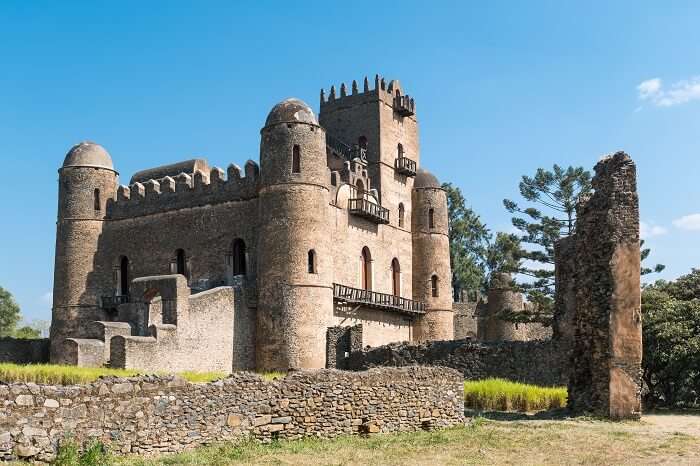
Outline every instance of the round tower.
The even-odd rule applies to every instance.
[[[261,164],[259,257],[258,264],[258,302],[256,364],[259,370],[285,370],[291,368],[325,368],[326,330],[331,319],[333,306],[331,232],[329,197],[330,174],[327,167],[325,131],[319,125],[313,112],[308,105],[297,99],[286,99],[272,109],[261,132],[260,160]]]
[[[512,341],[526,339],[521,335],[524,325],[519,329],[517,325],[511,322],[504,320],[500,314],[504,312],[522,311],[523,307],[523,299],[522,294],[514,290],[512,286],[512,278],[510,274],[506,273],[494,273],[489,284],[488,299],[485,315],[479,317],[477,336],[478,339],[484,341]]]
[[[81,142],[73,147],[66,156],[63,165],[59,170],[59,188],[51,335],[51,361],[56,363],[67,362],[61,349],[64,339],[85,337],[87,324],[102,318],[99,301],[101,288],[98,277],[104,275],[95,270],[95,258],[106,212],[107,200],[115,197],[118,173],[114,170],[111,157],[103,147],[91,142]]]
[[[427,304],[426,314],[419,320],[415,333],[417,341],[454,339],[451,282],[451,273],[449,245],[447,196],[436,177],[423,169],[419,169],[416,175],[412,195],[413,298]]]

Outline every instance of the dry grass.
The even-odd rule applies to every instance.
[[[567,396],[567,389],[563,387],[543,387],[494,378],[476,381],[465,381],[464,388],[465,407],[478,410],[525,411],[523,412],[555,409],[566,406]]]

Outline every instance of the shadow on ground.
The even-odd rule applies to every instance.
[[[572,417],[567,409],[563,408],[553,410],[534,412],[516,412],[494,411],[482,411],[470,409],[465,409],[465,417],[480,417],[491,420],[504,421],[542,420],[559,420],[572,419]]]

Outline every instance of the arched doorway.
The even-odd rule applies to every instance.
[[[372,290],[372,263],[371,254],[369,248],[365,247],[362,249],[361,260],[361,285],[362,289],[368,290]]]
[[[401,296],[401,276],[400,265],[398,259],[394,258],[391,263],[392,279],[392,294],[395,296]]]
[[[358,198],[364,198],[365,191],[365,187],[363,182],[361,179],[357,179],[356,183],[357,197]]]

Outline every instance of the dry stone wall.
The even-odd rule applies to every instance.
[[[245,372],[237,373],[224,380],[206,384],[191,384],[177,377],[107,378],[82,386],[52,386],[29,384],[0,385],[0,460],[22,458],[49,461],[54,458],[60,441],[70,434],[80,443],[97,438],[118,453],[139,453],[174,452],[212,442],[250,438],[265,441],[276,439],[296,439],[308,436],[329,438],[334,436],[422,430],[452,426],[464,422],[462,376],[456,370],[434,367],[377,368],[359,373],[324,370],[291,373],[281,380],[267,381],[255,374]]]
[[[49,339],[20,339],[8,337],[4,337],[0,339],[0,363],[34,364],[39,363],[48,363],[49,359]]]

